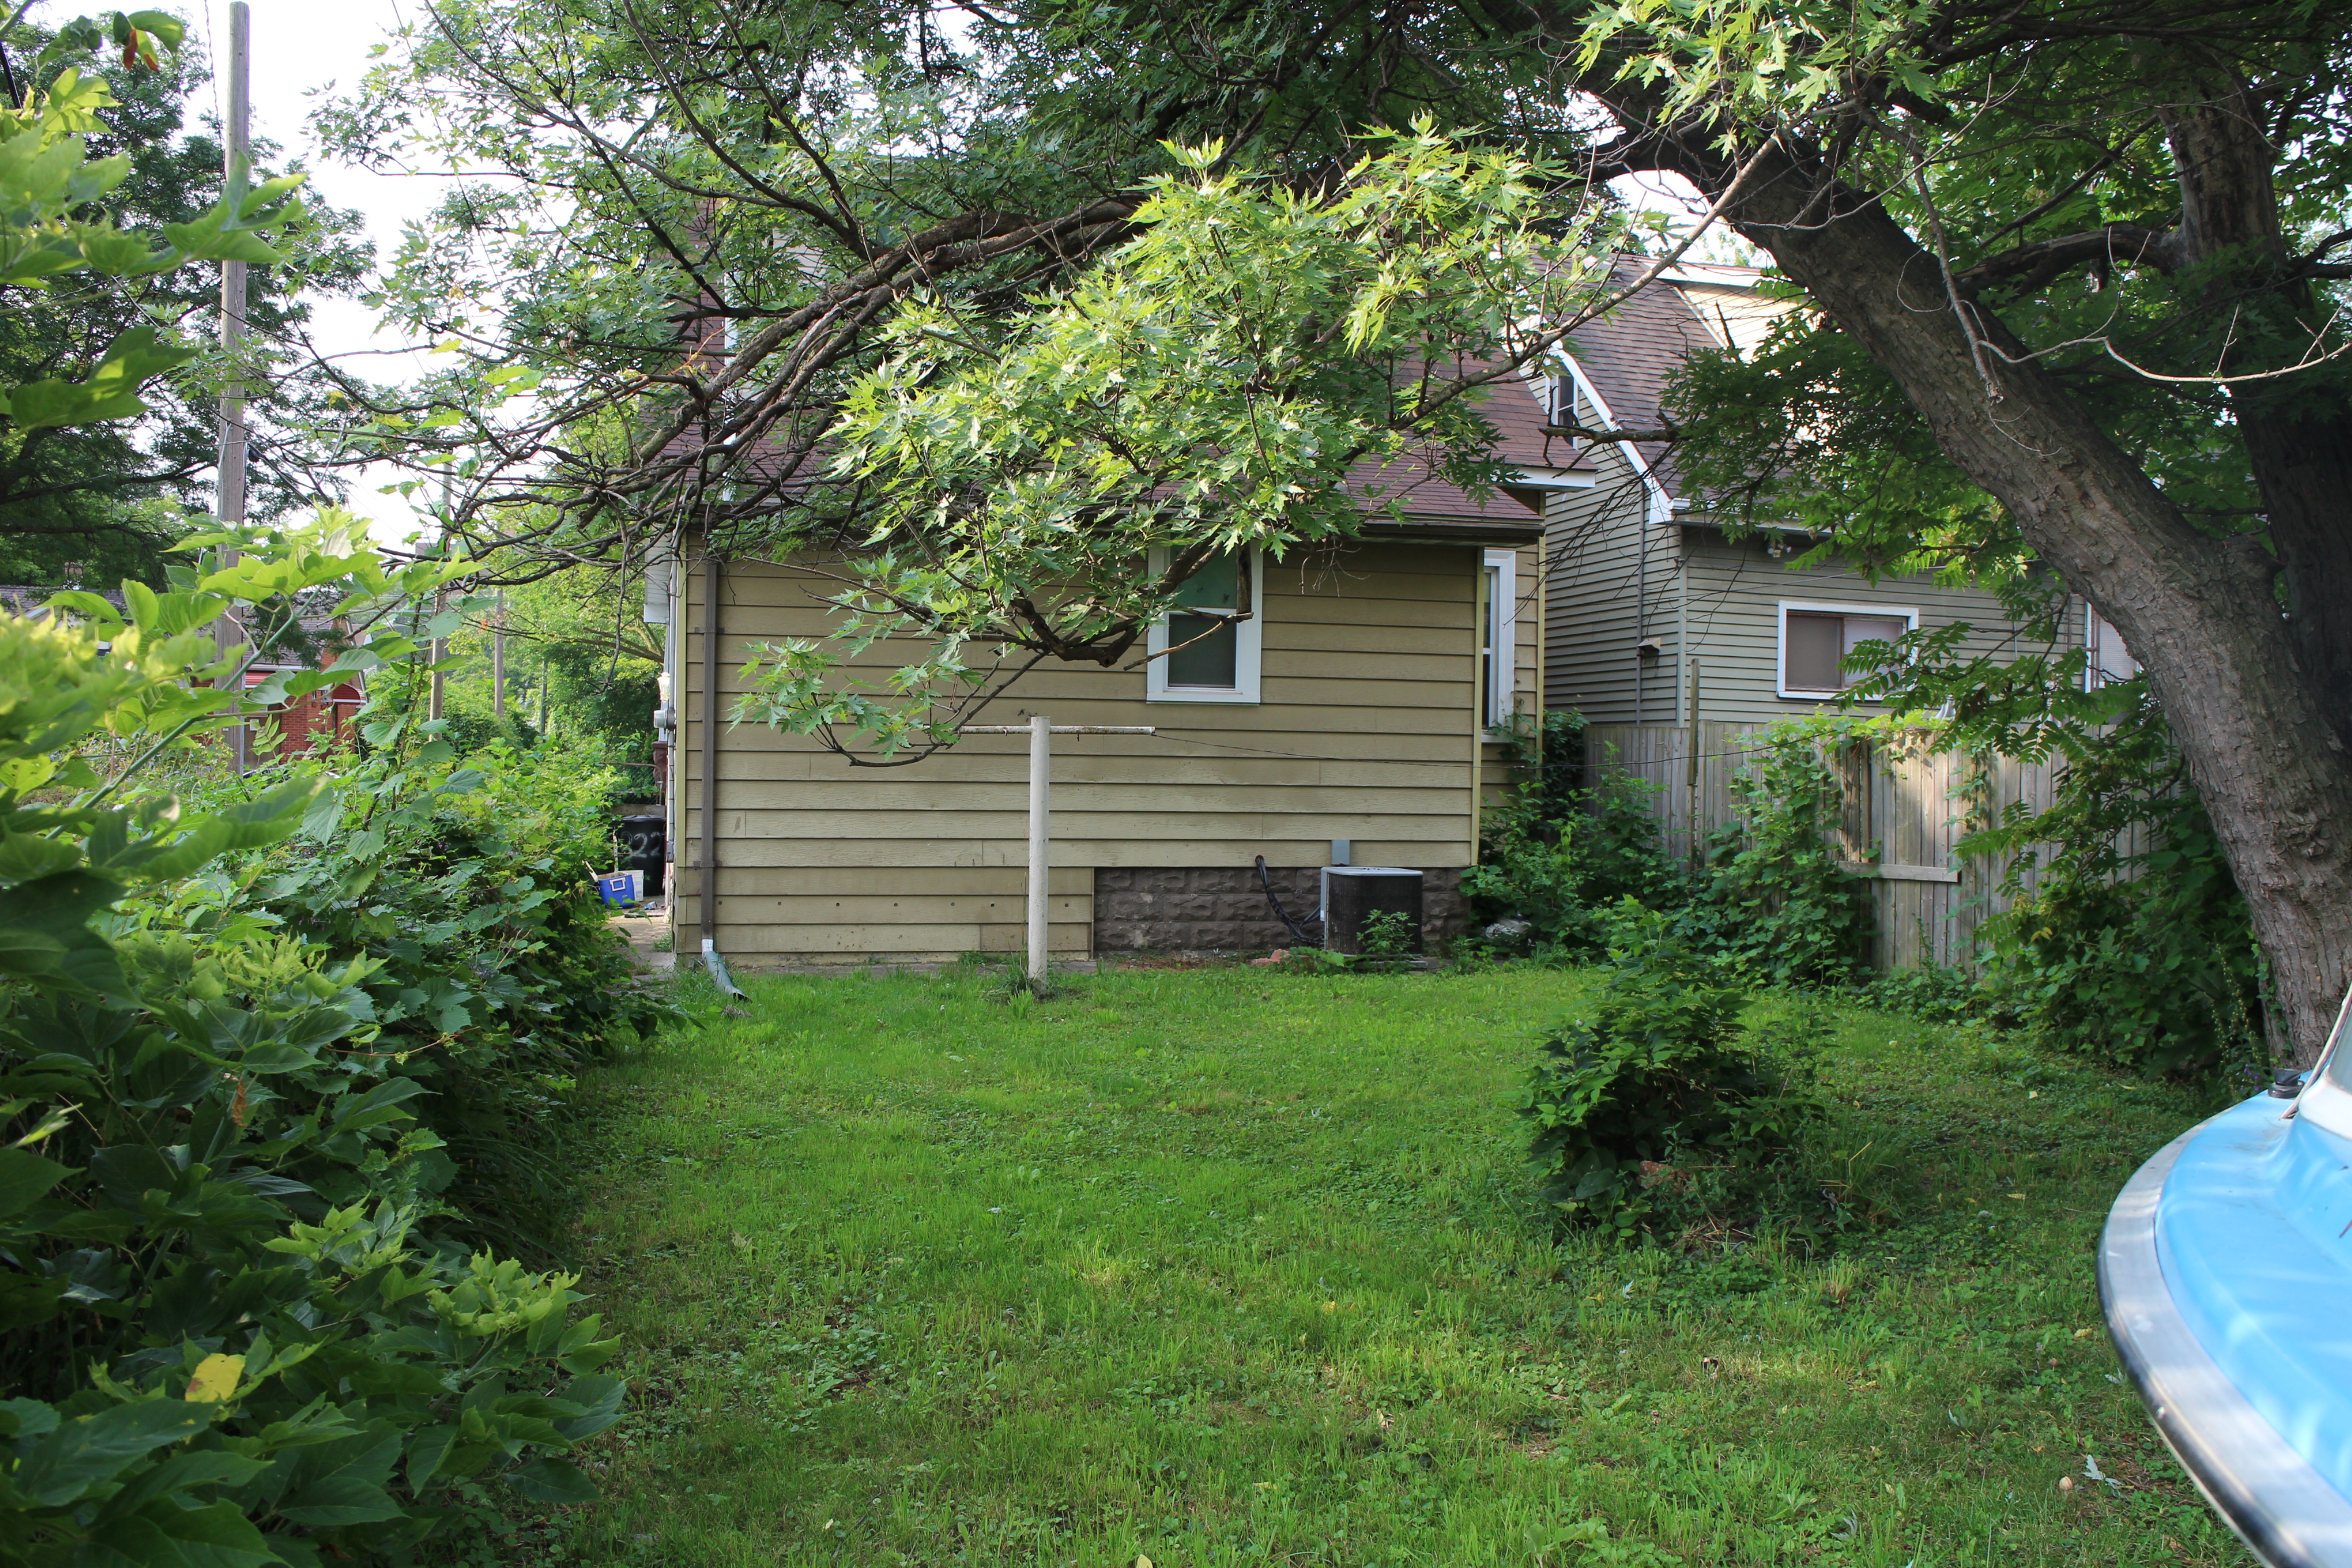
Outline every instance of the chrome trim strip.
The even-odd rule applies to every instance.
[[[2270,1568],[2352,1568],[2352,1506],[2251,1405],[2200,1343],[2174,1304],[2159,1266],[2154,1227],[2165,1178],[2200,1124],[2167,1145],[2139,1169],[2116,1197],[2102,1236],[2097,1269],[2099,1292],[2111,1336],[2161,1436],[2218,1513]]]

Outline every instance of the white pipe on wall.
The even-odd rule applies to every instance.
[[[1026,726],[965,726],[958,734],[1027,734],[1030,738],[1028,843],[1025,873],[1027,978],[1033,989],[1042,989],[1048,982],[1048,888],[1050,877],[1050,801],[1051,735],[1055,734],[1110,733],[1155,734],[1154,726],[1054,726],[1045,714],[1036,714]]]
[[[1050,780],[1051,723],[1042,713],[1032,717],[1026,903],[1028,976],[1033,985],[1045,984],[1047,975]]]

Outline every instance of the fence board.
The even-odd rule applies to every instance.
[[[1976,931],[1984,918],[2008,906],[2000,888],[2009,865],[1986,855],[1962,859],[1956,847],[1971,823],[1995,819],[2018,802],[2037,814],[2052,805],[2055,769],[2001,756],[1979,772],[1969,758],[1945,753],[1888,755],[1856,742],[1825,758],[1839,781],[1843,797],[1834,835],[1842,859],[1872,863],[1872,965],[1881,971],[1927,963],[1975,967]],[[1754,751],[1762,726],[1708,721],[1696,726],[1592,726],[1586,733],[1588,777],[1612,768],[1652,783],[1669,856],[1687,861],[1710,833],[1737,820],[1732,783]],[[2039,882],[2039,870],[2029,868],[2022,880],[2029,892]],[[2140,828],[2127,847],[2137,849]]]

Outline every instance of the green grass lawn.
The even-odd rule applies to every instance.
[[[2110,1196],[2136,1163],[2195,1118],[2187,1097],[1885,1015],[1841,1011],[1822,1071],[1843,1109],[1832,1140],[1892,1218],[1826,1258],[1766,1244],[1699,1258],[1556,1239],[1532,1194],[1515,1106],[1538,1031],[1588,984],[1575,973],[1302,976],[1246,968],[1105,973],[1045,1003],[1012,997],[982,975],[753,980],[740,1018],[680,982],[698,1021],[587,1086],[601,1120],[582,1157],[592,1196],[580,1233],[584,1285],[629,1343],[630,1416],[588,1456],[607,1500],[544,1522],[530,1556],[663,1564],[2137,1564],[2244,1563],[2152,1435],[2097,1323],[2092,1247]]]

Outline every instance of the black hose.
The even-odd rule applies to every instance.
[[[1276,916],[1297,942],[1310,946],[1319,944],[1319,937],[1310,935],[1285,909],[1275,891],[1265,858],[1262,855],[1255,858],[1255,866],[1261,879],[1268,904]],[[1319,926],[1324,923],[1318,920],[1315,923]]]

